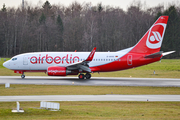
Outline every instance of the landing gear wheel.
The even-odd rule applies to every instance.
[[[25,77],[24,73],[23,75],[22,73],[21,78],[24,79]]]
[[[84,77],[84,74],[79,74],[78,78],[79,76],[79,79],[84,79],[85,75]]]
[[[90,73],[86,73],[86,79],[90,79],[91,78],[91,74]]]

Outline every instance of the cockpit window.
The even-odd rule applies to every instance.
[[[17,58],[13,58],[12,61],[18,60],[17,59]]]

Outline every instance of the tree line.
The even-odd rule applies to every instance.
[[[164,15],[168,15],[169,19],[167,28],[161,50],[166,51],[176,50],[176,52],[167,58],[176,58],[180,57],[180,8],[173,5],[169,5],[169,7],[165,9],[164,5],[159,5],[155,7],[150,8],[146,8],[141,2],[136,2],[130,5],[126,11],[118,7],[104,6],[100,3],[94,6],[90,3],[81,4],[75,1],[68,6],[58,5],[51,5],[49,1],[47,1],[40,7],[27,5],[23,8],[20,7],[16,8],[6,8],[5,4],[0,11],[0,56],[11,57],[17,54],[28,52],[53,51],[91,51],[93,47],[97,47],[97,51],[117,51],[129,47],[134,46],[150,27],[159,16]]]

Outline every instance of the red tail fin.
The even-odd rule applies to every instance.
[[[150,54],[155,53],[160,51],[161,46],[163,39],[166,27],[167,26],[168,16],[161,16],[151,27],[141,39],[134,47],[130,52],[133,53],[145,53]]]

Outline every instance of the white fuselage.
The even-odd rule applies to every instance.
[[[8,61],[3,64],[3,65],[9,69],[14,70],[47,70],[48,67],[53,66],[58,66],[65,67],[71,64],[76,63],[82,61],[86,59],[90,53],[91,52],[35,52],[31,53],[26,53],[18,55],[13,57]],[[94,67],[102,65],[108,64],[114,61],[120,61],[120,58],[129,52],[132,48],[129,48],[124,50],[116,52],[96,52],[93,59],[89,64],[89,67]]]

